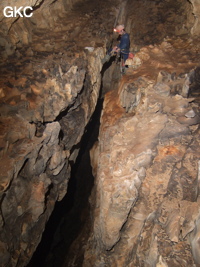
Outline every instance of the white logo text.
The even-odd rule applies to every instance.
[[[7,17],[18,17],[16,16],[25,17],[30,17],[34,14],[30,11],[33,11],[33,8],[30,6],[22,7],[24,6],[22,6],[18,8],[16,7],[6,6],[3,11],[4,16]]]

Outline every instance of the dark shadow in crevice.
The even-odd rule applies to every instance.
[[[102,78],[104,77],[105,71],[107,71],[111,66],[117,59],[116,60],[116,56],[112,56],[109,61],[105,62],[103,65],[101,72]]]
[[[34,11],[40,8],[43,4],[45,0],[42,0],[39,4],[39,5],[31,7],[33,8],[33,12]]]
[[[62,201],[56,203],[53,211],[47,224],[40,243],[31,260],[27,267],[57,267],[62,266],[67,256],[67,254],[73,241],[78,237],[84,226],[89,215],[89,197],[94,183],[94,179],[90,162],[89,151],[93,145],[98,139],[99,128],[100,124],[100,117],[103,103],[103,99],[99,99],[95,111],[86,128],[81,141],[79,154],[75,162],[71,167],[71,177],[68,184],[67,194]],[[83,259],[83,255],[80,255],[78,260]]]
[[[191,76],[190,79],[190,86],[189,90],[188,97],[196,99],[193,101],[199,103],[200,103],[200,66],[198,66],[194,71]]]
[[[115,90],[118,85],[119,81],[121,77],[120,72],[120,57],[117,55],[113,56],[112,56],[109,61],[105,62],[103,65],[101,73],[102,77],[102,86],[100,96],[100,98],[104,98],[104,95],[108,92],[112,90]]]

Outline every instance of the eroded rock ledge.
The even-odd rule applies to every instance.
[[[106,96],[97,156],[101,164],[93,170],[97,175],[96,192],[91,199],[95,224],[87,248],[84,261],[85,266],[143,266],[144,261],[147,267],[163,262],[170,265],[199,263],[198,246],[199,224],[198,191],[199,170],[197,162],[199,147],[198,136],[199,111],[192,99],[187,99],[189,83],[200,70],[196,68],[198,60],[199,42],[187,38],[183,41],[180,37],[175,43],[169,39],[159,47],[153,45],[142,49],[137,55],[139,64],[134,71],[122,79],[118,92],[111,92]],[[120,23],[124,20],[124,1],[96,1],[89,4],[79,3],[69,12],[75,1],[58,1],[25,1],[35,8],[32,20],[6,20],[1,17],[1,44],[4,61],[1,65],[0,95],[1,103],[0,146],[1,150],[0,193],[1,208],[0,213],[0,259],[2,265],[23,266],[27,264],[41,238],[42,232],[57,200],[61,200],[67,190],[67,185],[70,175],[70,162],[75,160],[84,129],[94,110],[101,85],[101,62],[112,33],[112,29],[117,17]],[[134,47],[159,41],[166,35],[175,31],[183,35],[189,33],[194,23],[194,17],[190,14],[193,7],[198,17],[198,4],[192,0],[193,6],[187,1],[182,6],[182,1],[178,1],[178,5],[183,7],[179,12],[178,26],[168,31],[168,26],[173,20],[173,16],[166,16],[163,10],[161,23],[157,15],[164,5],[158,1],[151,1],[151,10],[153,15],[146,29],[142,14],[150,14],[145,2],[137,1],[132,5],[132,1],[128,1],[130,14],[127,20],[127,28],[130,32]],[[151,31],[151,36],[155,37],[158,29],[161,34],[154,42],[146,33]],[[88,52],[84,47],[92,47],[93,52]],[[196,24],[193,30],[197,31],[199,22],[195,20]],[[186,24],[182,25],[182,10]],[[139,12],[134,6],[141,4]],[[191,231],[191,242],[187,240]],[[134,11],[134,21],[130,18]],[[143,25],[138,32],[138,26]],[[182,256],[182,250],[187,252]],[[175,1],[164,2],[170,4]]]
[[[83,2],[73,6],[77,1],[66,1],[66,6],[63,10],[63,1],[31,1],[26,3],[22,2],[18,4],[32,5],[34,9],[34,14],[31,20],[19,19],[15,21],[8,19],[1,30],[1,44],[3,48],[1,67],[0,94],[1,104],[0,145],[1,149],[0,192],[1,205],[0,216],[1,231],[0,236],[0,265],[25,266],[29,261],[41,239],[46,223],[54,207],[56,201],[61,200],[67,191],[67,187],[70,176],[70,164],[75,161],[78,153],[80,140],[95,108],[101,86],[101,70],[102,66],[101,59],[105,56],[106,44],[109,40],[116,14],[116,10],[106,2],[88,4]],[[106,11],[111,14],[105,23]],[[104,10],[98,11],[100,3]],[[1,1],[1,6],[5,5],[5,1]],[[85,46],[93,49],[90,52]],[[83,32],[87,28],[87,35]]]
[[[40,239],[47,220],[54,206],[55,201],[61,200],[66,193],[68,180],[70,176],[70,168],[69,161],[74,161],[76,157],[79,143],[85,128],[95,108],[101,83],[100,69],[103,49],[97,49],[93,53],[71,65],[56,65],[51,70],[48,60],[44,61],[39,73],[37,71],[38,66],[30,70],[29,75],[42,75],[43,84],[37,82],[37,77],[33,82],[25,77],[18,80],[18,85],[12,83],[12,77],[8,82],[8,89],[2,91],[4,101],[1,105],[1,169],[0,174],[1,188],[1,209],[0,220],[2,229],[1,234],[1,263],[5,266],[9,261],[14,266],[23,266],[28,262]],[[27,86],[29,90],[21,90]],[[93,64],[94,59],[97,64]],[[78,123],[79,128],[75,127]]]
[[[195,59],[190,67],[187,60],[183,60],[183,53],[181,65],[177,55],[175,60],[169,60],[174,52],[179,47],[169,40],[158,46],[151,46],[143,49],[136,55],[143,62],[133,69],[129,69],[121,81],[118,90],[107,93],[105,97],[98,144],[91,151],[91,156],[93,160],[93,171],[96,176],[95,192],[91,198],[91,204],[96,203],[93,210],[94,224],[85,254],[84,266],[193,266],[200,264],[198,239],[199,235],[199,220],[200,216],[199,201],[199,132],[200,114],[198,98],[193,98],[189,92],[192,82],[199,71],[199,67],[195,66]],[[168,54],[168,64],[162,65],[161,58],[165,58],[164,53]],[[143,72],[146,76],[141,76]]]

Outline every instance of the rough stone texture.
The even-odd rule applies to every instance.
[[[84,256],[84,266],[187,266],[199,263],[199,163],[199,107],[197,101],[199,85],[199,40],[188,36],[192,28],[194,35],[198,30],[198,20],[193,21],[192,8],[198,17],[198,3],[194,1],[165,1],[110,1],[79,2],[71,1],[47,1],[26,1],[26,5],[35,6],[34,14],[31,19],[20,18],[16,20],[1,18],[1,37],[0,41],[2,54],[0,88],[1,123],[0,142],[1,169],[0,174],[0,258],[2,266],[26,266],[40,240],[47,221],[57,201],[61,200],[66,193],[70,174],[70,166],[76,160],[82,135],[95,107],[101,86],[102,59],[113,38],[112,29],[115,24],[124,22],[130,34],[132,47],[137,58],[120,82],[116,91],[106,94],[100,130],[99,143],[94,151],[95,156],[92,160],[96,177],[96,184],[91,198],[92,216],[90,240],[81,243]],[[67,265],[71,267],[77,253],[73,252],[73,257],[68,259]],[[9,4],[24,4],[24,1],[13,1]],[[1,5],[8,5],[8,1],[1,1]]]
[[[80,47],[103,46],[110,38],[114,24],[115,17],[118,15],[119,11],[112,7],[112,0],[108,4],[102,1],[101,8],[98,8],[99,4],[91,3],[89,4],[75,0],[64,1],[60,0],[55,1],[51,0],[46,0],[42,1],[32,1],[26,2],[26,7],[29,3],[34,9],[32,17],[28,18],[8,18],[2,17],[0,31],[1,38],[0,39],[1,55],[5,60],[17,50],[19,51],[14,55],[18,57],[20,56],[19,49],[26,49],[29,56],[33,56],[35,51],[46,52],[52,52],[56,53],[63,52],[74,53],[80,51]],[[15,5],[18,6],[23,5],[24,1],[20,2],[20,1],[10,1],[11,6]],[[8,5],[7,1],[1,1],[0,6],[2,11],[1,16],[2,16],[4,7]],[[108,13],[109,15],[107,22],[104,19]]]
[[[178,54],[175,61],[170,61],[164,66],[158,59],[164,58],[164,51],[170,59],[174,52],[174,45],[177,50],[177,45],[163,42],[159,47],[147,47],[143,50],[149,55],[137,69],[130,68],[121,80],[118,90],[112,91],[105,96],[98,147],[90,153],[96,155],[92,162],[96,177],[95,192],[95,208],[93,213],[95,218],[94,225],[85,254],[84,266],[194,266],[198,266],[199,262],[199,184],[199,126],[200,120],[198,99],[188,98],[189,90],[184,89],[187,79],[191,82],[191,78],[199,69],[189,65],[187,60],[179,66]],[[176,92],[177,84],[179,84],[179,90]],[[140,75],[145,72],[145,77]],[[189,72],[185,71],[189,68]]]
[[[26,1],[22,0],[18,1],[14,0],[8,1],[1,1],[0,6],[1,11],[0,16],[1,25],[0,30],[1,37],[0,40],[0,45],[2,49],[1,54],[6,57],[14,53],[15,49],[24,45],[28,45],[33,40],[35,31],[39,31],[42,29],[46,29],[51,30],[56,27],[56,23],[59,17],[65,15],[65,17],[72,7],[78,0],[61,1],[61,0],[56,1],[50,0],[32,0]],[[17,8],[21,7],[31,6],[33,9],[33,13],[32,17],[28,18],[24,17],[9,17],[11,18],[4,17],[3,10],[6,6],[17,7]]]
[[[190,33],[191,29],[194,25],[195,21],[195,17],[193,14],[193,10],[194,6],[188,1],[184,1],[178,0],[175,4],[173,0],[165,1],[132,1],[128,1],[128,6],[126,20],[126,27],[127,31],[132,33],[131,36],[131,46],[133,47],[133,51],[137,51],[145,45],[154,44],[162,42],[162,40],[168,36],[185,36]],[[199,5],[197,0],[195,4],[196,8]],[[133,19],[133,17],[136,18],[138,19]]]
[[[82,25],[82,30],[70,19],[73,14],[72,10],[75,3],[78,7],[80,1],[76,0],[71,0],[63,1],[59,0],[55,1],[51,0],[38,1],[34,0],[24,1],[22,0],[18,1],[14,0],[6,1],[2,0],[0,4],[1,11],[0,16],[1,25],[0,30],[1,37],[0,39],[1,53],[4,58],[13,54],[17,48],[28,45],[34,41],[36,35],[40,35],[42,30],[53,31],[59,32],[65,30],[69,38],[62,35],[61,42],[70,38],[71,34],[74,38],[84,29],[87,24],[86,20],[90,18],[91,15],[88,16],[91,5],[91,3],[86,6],[89,8],[84,11],[86,16]],[[120,5],[116,3],[112,11],[116,16],[116,22],[122,23],[126,22],[128,31],[133,33],[131,37],[131,43],[134,44],[134,50],[141,46],[142,42],[150,44],[153,36],[154,42],[161,41],[164,37],[174,34],[186,35],[190,30],[194,36],[199,36],[199,4],[198,0],[192,0],[190,1],[176,1],[175,5],[173,1],[166,1],[162,2],[158,1],[150,1],[147,6],[145,1],[139,5],[138,5],[137,1],[129,3],[129,10],[127,13],[126,3],[122,1]],[[3,14],[3,9],[7,6],[15,7],[26,6],[30,6],[34,8],[33,16],[27,19],[19,17],[15,18],[5,18]],[[133,26],[130,21],[126,21],[125,14],[128,13],[128,16],[132,16],[134,11],[138,16],[137,22],[136,20]],[[48,46],[43,47],[43,51],[49,51],[55,45],[55,41],[52,39]],[[74,28],[72,33],[70,29],[72,23]],[[68,19],[64,23],[64,16]],[[109,27],[107,24],[108,27],[104,29],[104,33]],[[81,21],[84,18],[78,17]],[[107,12],[108,17],[111,12]],[[155,25],[160,25],[156,29]],[[173,20],[177,23],[172,24]],[[101,24],[100,27],[97,31],[101,30]],[[112,30],[114,25],[110,26]],[[42,48],[39,43],[40,50]],[[140,31],[137,30],[139,27]],[[141,10],[141,5],[143,6]]]
[[[6,252],[4,257],[1,258],[3,266],[9,262],[14,266],[23,266],[29,260],[39,241],[46,222],[54,206],[55,200],[61,200],[67,191],[67,185],[70,174],[70,167],[68,160],[75,160],[76,157],[70,151],[73,147],[79,143],[85,127],[95,107],[97,101],[101,80],[99,73],[101,64],[100,59],[102,51],[98,49],[92,55],[88,55],[88,69],[86,75],[86,69],[77,70],[77,66],[71,66],[68,71],[63,72],[62,78],[57,71],[58,76],[52,74],[46,74],[43,84],[36,81],[31,84],[29,79],[24,79],[23,84],[18,87],[11,81],[18,88],[14,88],[12,96],[5,93],[1,108],[1,169],[0,173],[1,189],[1,245]],[[97,65],[90,67],[93,57],[99,62]],[[83,90],[85,76],[88,81],[87,85]],[[27,92],[24,86],[26,82],[29,84]]]
[[[194,25],[192,29],[192,33],[193,35],[197,35],[198,36],[200,32],[199,26],[200,20],[200,4],[198,0],[190,0],[191,4],[192,2],[193,10],[193,14],[195,18],[195,20]]]
[[[99,151],[100,157],[98,161],[97,182],[98,191],[100,192],[98,207],[99,211],[99,218],[97,215],[95,226],[96,240],[101,240],[106,249],[109,250],[114,246],[119,239],[120,235],[120,230],[126,221],[131,208],[138,198],[138,192],[146,173],[146,169],[151,163],[153,159],[153,151],[152,151],[155,140],[164,127],[167,121],[166,115],[157,114],[153,119],[152,116],[144,116],[143,122],[141,124],[141,118],[139,117],[126,118],[118,119],[116,125],[110,126],[110,117],[107,112],[109,112],[108,106],[112,106],[112,102],[114,98],[112,94],[105,101],[105,106],[102,121],[102,128],[100,134],[100,140],[104,140],[100,147]],[[138,142],[139,136],[140,138],[140,142]]]
[[[67,191],[68,182],[70,177],[70,166],[76,159],[79,149],[81,138],[95,108],[101,86],[101,71],[102,65],[101,60],[105,54],[105,45],[109,38],[109,32],[105,30],[109,24],[111,29],[117,13],[107,1],[99,3],[93,3],[89,6],[83,3],[78,4],[72,8],[74,1],[66,2],[66,10],[71,13],[63,17],[61,1],[44,1],[35,9],[32,20],[20,18],[13,24],[7,37],[6,29],[2,31],[2,38],[6,37],[7,43],[3,45],[1,66],[0,95],[1,120],[0,125],[0,155],[1,159],[0,182],[0,223],[1,227],[0,236],[0,266],[26,266],[41,239],[43,231],[56,202],[62,200]],[[8,46],[12,48],[12,53],[16,49],[14,56],[9,56]],[[106,11],[110,13],[110,18],[105,22]],[[35,5],[38,1],[33,1],[25,4]],[[99,4],[106,10],[99,11]],[[92,52],[88,51],[85,47],[92,47]],[[23,39],[23,34],[27,35],[27,41]],[[81,31],[87,28],[87,34]],[[17,1],[19,5],[24,3]],[[30,42],[30,46],[25,46]],[[4,0],[1,5],[5,4]]]

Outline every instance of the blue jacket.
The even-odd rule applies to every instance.
[[[119,45],[118,46],[120,49],[122,54],[125,53],[123,54],[127,54],[129,53],[130,43],[129,35],[130,34],[126,33],[122,35],[120,41]]]

